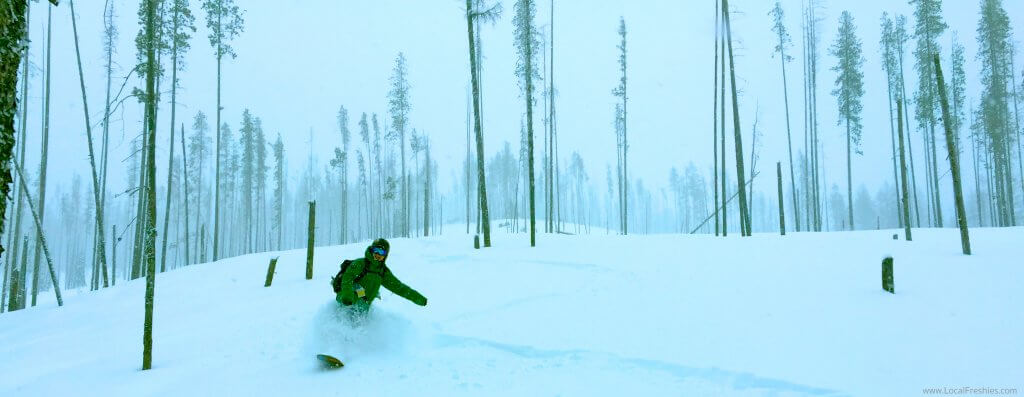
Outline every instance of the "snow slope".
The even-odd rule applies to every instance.
[[[975,256],[961,256],[957,230],[915,230],[915,242],[892,241],[892,231],[777,235],[757,235],[751,238],[668,235],[638,236],[538,236],[539,248],[528,248],[528,235],[496,234],[493,248],[475,251],[466,235],[393,240],[389,265],[398,277],[430,298],[424,309],[385,291],[366,323],[354,328],[339,311],[328,284],[342,258],[361,256],[366,243],[316,249],[314,280],[304,280],[305,250],[250,255],[159,274],[156,288],[154,370],[140,371],[144,281],[139,280],[95,293],[70,293],[62,309],[49,300],[34,309],[0,315],[0,396],[103,395],[553,395],[896,396],[919,395],[925,387],[1024,387],[1024,305],[1023,228],[971,230]],[[896,295],[888,295],[880,288],[880,259],[894,254]],[[337,371],[322,370],[312,357],[317,352],[335,353],[349,365]],[[281,255],[273,287],[263,288],[268,258]]]

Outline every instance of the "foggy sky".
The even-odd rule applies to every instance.
[[[441,170],[440,193],[445,194],[460,176],[465,150],[468,54],[463,1],[235,0],[245,11],[245,31],[232,43],[239,57],[223,61],[223,118],[237,135],[244,107],[260,117],[269,142],[282,134],[293,181],[300,177],[311,149],[319,159],[320,170],[341,140],[335,120],[339,105],[348,108],[354,135],[361,111],[386,117],[388,81],[396,54],[405,52],[411,87],[411,126],[429,135]],[[617,85],[617,19],[623,15],[628,26],[630,174],[649,187],[665,187],[670,167],[684,168],[691,160],[710,179],[713,1],[557,0],[555,6],[555,70],[561,163],[566,166],[572,151],[580,151],[598,193],[605,190],[605,166],[615,163],[612,88]],[[892,180],[886,86],[879,53],[880,17],[883,11],[906,14],[913,30],[912,8],[901,1],[824,1],[820,52],[819,109],[827,182],[845,190],[845,130],[836,126],[836,103],[832,95],[835,59],[827,55],[827,47],[835,40],[839,13],[848,9],[854,16],[863,45],[865,81],[863,155],[854,158],[854,185],[874,189]],[[764,0],[735,0],[734,36],[737,47],[736,71],[740,87],[745,156],[749,163],[751,126],[757,113],[763,137],[759,170],[767,170],[757,182],[757,189],[774,195],[774,161],[786,162],[785,125],[779,60],[771,55],[775,44],[768,12],[775,2]],[[78,76],[76,72],[69,6],[63,3],[53,10],[54,23],[49,186],[51,196],[76,173],[90,186]],[[513,1],[504,0],[504,14],[495,26],[482,27],[484,53],[485,143],[488,159],[508,140],[518,149],[520,118],[525,110],[513,71],[515,59],[511,24]],[[184,123],[190,135],[191,118],[201,109],[214,122],[216,66],[199,0],[190,0],[197,27],[178,91],[178,124]],[[103,0],[78,1],[76,7],[94,134],[99,134],[105,82],[101,41]],[[941,41],[945,61],[949,55],[951,32],[956,31],[966,47],[969,103],[976,103],[980,89],[975,36],[978,1],[945,0],[944,17],[950,28]],[[111,191],[120,191],[125,185],[129,140],[140,132],[142,107],[131,99],[111,124]],[[793,62],[788,65],[794,157],[803,140],[799,0],[783,0],[787,26],[793,37]],[[135,60],[134,38],[138,30],[137,1],[115,0],[119,35],[114,91]],[[27,171],[35,175],[39,156],[42,80],[37,70],[30,81]],[[47,3],[32,2],[31,62],[42,66]],[[158,124],[157,181],[165,180],[170,94],[163,94]],[[1003,1],[1013,26],[1024,17],[1024,1]],[[550,2],[539,1],[537,24],[548,30]],[[907,81],[910,92],[916,89],[911,40],[908,47]],[[541,153],[542,118],[536,117],[537,154]],[[913,132],[915,160],[922,159],[920,136]],[[134,77],[129,86],[143,86]]]

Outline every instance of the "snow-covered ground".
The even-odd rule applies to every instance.
[[[0,315],[0,396],[129,395],[512,395],[678,395],[801,396],[806,395],[911,396],[928,387],[1012,387],[1024,390],[1024,229],[972,229],[974,256],[961,256],[957,230],[914,230],[915,242],[892,241],[893,231],[716,237],[673,235],[635,236],[591,236],[541,235],[532,250],[526,234],[494,236],[494,248],[476,251],[465,234],[393,240],[389,266],[398,277],[430,298],[428,306],[419,307],[386,292],[366,324],[353,328],[339,312],[328,283],[342,259],[361,256],[366,243],[316,249],[314,280],[304,280],[305,250],[250,255],[159,274],[156,288],[154,370],[141,371],[144,280],[93,293],[70,293],[62,309],[49,299],[36,308]],[[895,296],[881,291],[880,262],[886,253],[895,256]],[[323,370],[313,358],[316,352],[334,353],[348,364],[341,370]],[[273,287],[263,288],[268,258],[280,255]]]

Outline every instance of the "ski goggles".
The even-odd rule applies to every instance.
[[[371,250],[372,253],[382,256],[386,256],[387,252],[386,250],[380,247],[372,247]]]

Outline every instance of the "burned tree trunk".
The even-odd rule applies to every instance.
[[[782,176],[781,163],[777,162],[778,190],[779,212],[779,216],[780,234],[785,236],[786,232],[785,222],[784,207],[783,185],[782,180]]]
[[[897,102],[898,134],[901,178],[902,192],[902,206],[903,216],[905,220],[904,224],[905,236],[906,241],[912,241],[908,187],[907,164],[906,152],[904,146],[904,136],[903,99],[898,97]]]
[[[313,265],[315,238],[315,222],[316,202],[312,200],[309,204],[308,238],[307,247],[306,277],[307,281],[313,278]]]
[[[942,116],[945,132],[947,151],[951,169],[954,191],[957,219],[960,230],[963,254],[967,255],[971,254],[970,242],[964,202],[959,164],[959,154],[956,145],[956,141],[953,132],[946,89],[939,57],[936,53],[933,58],[939,93]]]

